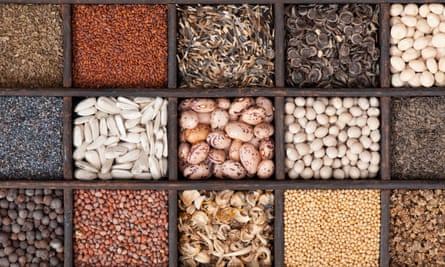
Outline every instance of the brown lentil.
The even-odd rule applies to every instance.
[[[378,266],[379,262],[380,230],[380,192],[376,190],[290,190],[285,192],[284,215],[284,254],[286,266]]]
[[[0,4],[0,87],[58,87],[62,86],[63,70],[62,39],[62,28],[61,5],[23,4]]]
[[[333,4],[327,5],[311,4],[309,5],[290,5],[286,7],[285,13],[287,52],[287,83],[292,86],[301,87],[319,87],[323,88],[348,87],[374,87],[378,85],[380,52],[378,46],[378,26],[379,6],[362,4],[341,5]]]
[[[430,97],[394,98],[392,101],[392,117],[391,138],[392,164],[392,176],[397,179],[445,179],[445,157],[442,155],[445,150],[445,141],[443,137],[445,133],[445,97],[439,96],[437,97]]]
[[[202,87],[206,88],[243,87],[250,86],[273,87],[274,64],[273,60],[275,55],[273,45],[274,39],[273,18],[273,11],[271,6],[263,5],[245,5],[191,5],[178,7],[178,63],[181,82],[181,87],[193,88]]]
[[[167,78],[167,44],[167,5],[74,5],[73,10],[73,82],[76,87],[161,87],[166,86]]]
[[[0,266],[35,266],[37,262],[42,266],[63,266],[64,250],[63,244],[64,240],[63,233],[64,221],[63,194],[63,190],[37,189],[0,189]]]
[[[74,216],[73,220],[74,226],[74,260],[75,266],[164,266],[168,266],[168,195],[166,191],[141,190],[75,190],[74,195]]]
[[[394,190],[391,196],[391,215],[390,238],[390,266],[445,266],[445,194],[443,189],[437,189],[435,190]]]

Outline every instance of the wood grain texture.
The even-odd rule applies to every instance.
[[[64,179],[68,180],[73,179],[73,164],[72,157],[73,151],[72,142],[72,114],[73,110],[72,105],[73,105],[72,101],[72,97],[64,97],[63,100],[63,157]]]
[[[82,89],[76,88],[37,88],[33,89],[21,88],[0,88],[0,96],[76,96],[80,97],[97,96],[149,96],[153,97],[157,96],[164,97],[227,97],[250,96],[310,96],[314,97],[318,96],[361,97],[378,96],[376,97],[386,96],[395,97],[436,96],[445,96],[445,87],[427,88],[347,88],[325,89],[293,88],[282,88],[274,87],[272,88],[230,88],[208,89],[199,88],[193,89],[186,89],[180,88],[176,89],[162,88],[132,88],[128,89],[120,88],[103,88],[99,89],[89,88]]]
[[[176,4],[169,4],[168,7],[168,88],[177,88],[177,61],[176,57],[177,41],[177,21]]]
[[[168,225],[169,253],[169,267],[176,267],[179,261],[178,256],[178,240],[177,219],[178,215],[177,200],[177,196],[178,192],[175,190],[169,190],[168,207],[169,227]]]
[[[389,240],[390,218],[390,196],[391,190],[381,190],[381,222],[380,245],[380,266],[385,267],[389,266]]]
[[[71,5],[64,4],[62,8],[63,30],[63,55],[64,59],[63,66],[64,69],[63,74],[63,86],[68,88],[72,86],[72,35],[71,20],[72,11],[71,9]]]
[[[273,178],[266,180],[253,179],[237,180],[223,180],[219,179],[197,180],[186,180],[170,181],[165,179],[156,181],[128,180],[96,180],[92,181],[70,180],[55,180],[43,179],[38,181],[34,180],[4,180],[0,181],[0,188],[26,188],[30,189],[37,188],[62,189],[122,189],[135,190],[139,189],[164,190],[223,190],[227,189],[238,190],[276,190],[299,189],[380,189],[384,190],[401,189],[445,189],[445,180],[382,180],[377,178],[361,180],[353,180],[349,179],[345,180],[276,180]]]
[[[274,266],[279,267],[284,266],[284,208],[284,190],[275,190],[274,192],[275,208],[274,235],[274,247],[273,251],[274,259]]]
[[[381,148],[380,146],[381,152],[381,177],[383,180],[387,180],[391,179],[391,152],[390,148],[391,144],[390,140],[391,114],[391,99],[388,97],[382,97],[380,102],[381,106]]]
[[[72,189],[65,189],[64,192],[64,267],[73,267],[73,194]]]

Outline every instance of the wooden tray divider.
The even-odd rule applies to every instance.
[[[169,251],[169,267],[176,267],[179,261],[178,254],[178,242],[179,244],[177,227],[178,219],[178,208],[177,204],[178,198],[178,190],[168,190],[168,239],[169,245],[168,243]]]
[[[381,111],[381,148],[380,146],[381,152],[381,179],[385,180],[389,180],[391,179],[390,148],[390,142],[391,112],[390,108],[391,102],[391,97],[381,97],[380,101]]]
[[[177,111],[178,99],[171,96],[168,100],[168,122],[167,126],[168,146],[168,176],[169,180],[173,181],[178,180],[178,160],[177,155],[178,137],[177,133],[178,129],[177,120]]]
[[[73,109],[72,108],[72,97],[63,97],[63,159],[64,179],[69,180],[73,179],[73,166],[72,155],[73,151],[72,144],[72,113]]]
[[[379,24],[379,33],[380,55],[380,86],[383,90],[390,87],[391,76],[390,71],[389,47],[390,41],[390,22],[389,24],[390,17],[389,13],[390,5],[391,4],[385,3],[380,4]]]
[[[284,16],[284,3],[275,3],[273,9],[274,7],[274,18],[275,40],[274,48],[275,52],[275,86],[279,88],[285,87],[285,63],[286,65],[285,56],[285,46],[286,48],[285,39]]]
[[[284,136],[285,127],[284,126],[284,97],[275,97],[274,100],[275,114],[274,112],[275,130],[274,134],[275,136],[275,160],[274,158],[275,164],[275,176],[277,180],[284,180],[286,176],[285,171],[285,167],[284,163],[285,159]]]
[[[389,266],[389,239],[390,217],[390,196],[391,190],[383,190],[380,192],[381,200],[381,225],[380,230],[381,228],[380,237],[380,267],[384,267]]]
[[[63,87],[69,88],[72,87],[72,31],[71,22],[72,12],[71,5],[65,3],[62,7],[63,32],[63,65],[64,69],[63,74]]]
[[[73,212],[74,214],[73,207],[73,189],[64,189],[64,267],[72,267],[73,265]]]
[[[285,249],[284,239],[284,190],[274,190],[274,207],[275,211],[274,226],[274,231],[273,252],[274,262],[273,266],[279,267],[284,266],[284,247]]]
[[[176,4],[168,4],[168,88],[172,89],[177,87],[177,59],[176,61],[177,41],[176,37],[177,31],[177,19]]]

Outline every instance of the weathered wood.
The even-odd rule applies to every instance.
[[[72,13],[71,9],[71,5],[65,4],[62,8],[63,30],[63,51],[64,59],[63,64],[64,68],[63,77],[63,87],[72,87],[72,38],[71,17]]]
[[[149,96],[153,97],[157,96],[166,97],[226,97],[249,96],[267,96],[271,97],[276,96],[310,96],[314,97],[319,96],[359,97],[382,96],[398,97],[435,96],[445,96],[445,87],[429,88],[339,88],[333,89],[281,88],[273,87],[271,88],[240,88],[198,89],[191,89],[147,88],[132,88],[128,89],[120,88],[103,88],[99,89],[89,88],[82,89],[76,88],[37,88],[33,89],[19,88],[0,88],[0,96],[76,96],[80,97],[97,96]]]
[[[354,180],[350,179],[340,180],[305,180],[301,179],[295,180],[278,180],[273,177],[267,180],[255,179],[233,180],[223,180],[214,178],[206,180],[182,180],[174,181],[163,179],[155,181],[151,180],[103,180],[85,181],[73,179],[74,180],[52,180],[48,179],[44,180],[0,180],[0,188],[38,188],[61,189],[123,189],[134,190],[141,189],[164,190],[222,190],[226,189],[241,190],[264,190],[268,189],[273,190],[302,189],[380,189],[384,190],[401,189],[441,189],[445,188],[445,180],[383,180],[376,178],[372,179]]]
[[[389,239],[390,217],[390,198],[391,190],[382,190],[381,193],[381,216],[380,249],[380,266],[385,267],[389,266]]]
[[[72,114],[73,110],[72,105],[72,97],[64,97],[63,100],[63,157],[64,179],[73,179],[73,165],[72,156],[73,152],[72,143],[73,142],[72,137]]]
[[[64,192],[64,267],[73,267],[73,193],[71,189],[65,189]]]
[[[284,121],[284,97],[276,97],[274,102],[275,112],[274,116],[275,120],[275,176],[277,180],[281,180],[285,179],[285,167],[284,163],[285,159],[284,133],[285,132]]]
[[[169,4],[168,7],[168,88],[177,88],[177,61],[176,57],[177,43],[177,36],[176,38],[177,30],[177,23],[176,4]]]
[[[177,111],[178,99],[176,98],[169,98],[168,103],[168,127],[167,131],[168,141],[168,174],[169,180],[178,180],[178,157],[177,159],[178,135]]]
[[[279,267],[284,266],[284,249],[285,247],[284,240],[284,192],[283,190],[275,190],[274,193],[275,216],[274,225],[274,242],[273,246],[274,246],[273,252],[274,258],[274,266]]]
[[[391,99],[388,97],[383,97],[380,99],[381,111],[381,145],[380,149],[381,157],[381,178],[384,180],[389,180],[391,177],[391,162],[390,164],[391,156],[390,138],[391,116],[390,106],[391,104]]]
[[[169,255],[169,267],[176,267],[178,264],[178,239],[177,220],[178,216],[177,199],[177,190],[169,190],[168,195],[169,193],[168,202],[168,218],[169,223],[168,227]]]
[[[285,45],[283,45],[285,42],[284,14],[284,7],[283,3],[277,3],[274,5],[275,39],[275,84],[277,88],[285,87],[285,66],[286,62],[285,57]]]

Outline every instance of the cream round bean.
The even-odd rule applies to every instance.
[[[285,169],[290,179],[300,178],[305,179],[324,179],[335,178],[339,179],[350,178],[358,179],[359,178],[374,177],[378,172],[367,170],[371,163],[373,150],[378,153],[380,146],[376,139],[380,140],[379,126],[380,122],[379,118],[380,114],[378,98],[353,98],[349,97],[343,98],[333,97],[335,98],[308,97],[310,98],[285,98],[285,114],[295,119],[285,119],[285,142],[286,154]],[[380,161],[379,157],[374,157],[374,161]]]
[[[440,3],[433,4],[424,4],[420,5],[414,4],[393,4],[390,8],[391,40],[390,55],[391,85],[395,87],[401,87],[405,86],[416,87],[421,87],[444,86],[445,82],[444,74],[437,74],[445,71],[445,21],[444,4]]]

